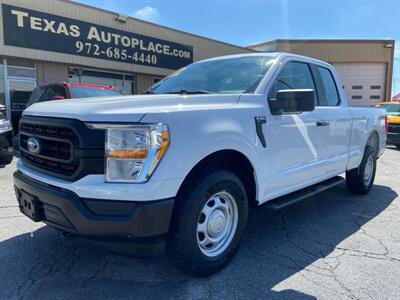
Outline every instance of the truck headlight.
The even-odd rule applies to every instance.
[[[164,155],[169,145],[169,131],[167,126],[163,124],[137,125],[97,124],[87,124],[91,128],[102,129],[106,130],[105,146],[106,182],[134,182],[139,183],[146,182],[153,173],[159,162]]]
[[[0,120],[0,133],[5,133],[3,132],[11,131],[12,129],[12,127],[9,121],[7,120]]]

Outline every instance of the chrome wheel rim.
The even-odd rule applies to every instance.
[[[230,193],[225,191],[214,194],[206,201],[198,217],[196,235],[197,233],[197,242],[200,249],[203,254],[209,257],[214,257],[219,255],[227,249],[232,241],[236,232],[238,221],[238,208],[235,199]]]
[[[373,174],[374,163],[374,159],[373,159],[372,155],[370,155],[367,160],[365,167],[364,174],[364,181],[365,185],[369,185],[371,181]]]

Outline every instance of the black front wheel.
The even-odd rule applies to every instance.
[[[236,251],[238,247],[246,226],[248,208],[246,192],[244,187],[240,180],[234,173],[224,170],[203,170],[195,175],[183,186],[183,190],[178,196],[174,213],[170,242],[170,250],[176,262],[185,270],[197,276],[207,276],[219,271],[226,265]]]
[[[346,172],[346,183],[349,191],[355,194],[367,194],[371,188],[373,184],[375,178],[376,168],[376,152],[374,148],[368,145],[365,150],[363,158],[358,168],[351,170]]]

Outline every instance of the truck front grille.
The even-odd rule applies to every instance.
[[[25,153],[21,155],[31,164],[44,170],[46,170],[53,173],[56,173],[69,176],[73,174],[77,169],[79,165],[65,164],[61,163],[52,161],[51,159],[47,159],[41,158]]]
[[[68,119],[36,117],[24,116],[20,122],[20,146],[21,158],[24,163],[37,170],[46,173],[68,180],[76,180],[88,174],[100,174],[104,172],[104,131],[98,130],[92,130],[86,127],[81,121]],[[31,152],[27,144],[30,137],[39,143],[41,149],[37,152]]]
[[[42,124],[22,123],[20,127],[21,127],[20,130],[31,134],[35,134],[47,137],[60,138],[70,138],[77,139],[77,136],[75,134],[71,129],[63,127],[53,126]]]

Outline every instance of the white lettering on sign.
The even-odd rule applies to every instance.
[[[164,45],[160,43],[148,42],[147,43],[141,39],[125,36],[100,30],[100,32],[95,26],[91,26],[86,39],[90,41],[95,40],[98,42],[111,43],[117,46],[120,44],[125,47],[129,47],[134,49],[137,48],[142,51],[150,52],[167,55],[171,55],[176,57],[180,57],[190,59],[190,52],[174,49],[174,51],[170,52],[170,45]]]
[[[15,10],[11,10],[11,14],[15,15],[17,19],[17,26],[24,29],[25,25],[24,18],[29,18],[29,28],[35,30],[54,33],[57,34],[63,34],[67,36],[80,37],[80,30],[79,26],[75,25],[71,25],[67,27],[66,23],[61,22],[57,23],[56,21],[52,20],[48,20],[44,18],[34,17],[25,12]]]
[[[2,3],[3,29],[4,44],[13,46],[50,51],[117,61],[173,69],[177,69],[184,66],[193,61],[193,47],[162,39],[134,33],[70,18],[18,7]]]
[[[17,17],[17,26],[23,28],[24,26],[24,17],[28,17],[29,16],[28,13],[14,10],[11,10],[11,14],[16,15]]]

